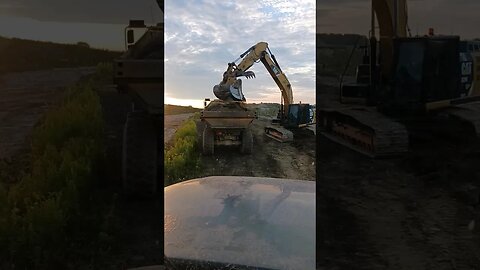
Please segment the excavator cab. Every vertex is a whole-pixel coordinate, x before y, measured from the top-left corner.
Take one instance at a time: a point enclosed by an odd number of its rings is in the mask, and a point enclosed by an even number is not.
[[[304,104],[300,103],[298,104],[290,104],[288,110],[288,114],[285,120],[284,126],[287,128],[300,128],[314,123],[314,111],[313,107],[309,104]]]
[[[394,55],[391,79],[382,86],[376,88],[379,92],[379,109],[387,114],[394,115],[412,115],[426,113],[429,104],[456,99],[462,96],[460,85],[460,68],[459,37],[437,37],[399,38],[394,40]]]
[[[375,106],[382,112],[388,115],[395,116],[421,115],[432,109],[437,109],[450,106],[450,101],[466,97],[473,78],[467,78],[462,85],[464,70],[470,60],[461,60],[460,41],[458,36],[425,36],[418,37],[392,38],[393,52],[390,69],[386,67],[386,60],[381,57],[385,54],[380,51],[379,63],[375,66],[373,75],[371,71],[369,61],[371,51],[375,52],[377,48],[370,48],[364,58],[364,63],[357,68],[356,83],[343,83],[341,87],[341,100],[345,103],[362,103]]]

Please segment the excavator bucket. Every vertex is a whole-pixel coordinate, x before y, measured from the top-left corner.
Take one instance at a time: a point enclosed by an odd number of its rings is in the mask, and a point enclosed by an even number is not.
[[[287,129],[280,126],[275,126],[272,125],[265,127],[265,134],[269,137],[277,141],[282,142],[288,142],[293,141],[293,133]]]

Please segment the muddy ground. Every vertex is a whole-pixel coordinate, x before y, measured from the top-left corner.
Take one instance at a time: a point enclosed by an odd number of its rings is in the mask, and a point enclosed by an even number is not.
[[[268,137],[264,133],[264,127],[270,123],[270,118],[260,118],[253,121],[252,128],[254,139],[254,152],[250,155],[241,154],[238,146],[219,146],[215,148],[215,154],[212,156],[202,156],[201,161],[203,172],[201,176],[225,175],[234,176],[246,176],[265,177],[282,178],[306,180],[315,180],[315,137],[313,132],[300,132],[294,133],[294,141],[285,143],[278,142]]]
[[[229,176],[248,176],[263,177],[284,178],[306,180],[315,180],[315,145],[314,126],[311,126],[309,130],[294,133],[294,142],[282,143],[278,142],[268,137],[264,133],[265,126],[269,125],[272,118],[276,117],[278,110],[278,104],[249,104],[252,110],[256,110],[259,118],[253,121],[252,128],[254,139],[254,153],[250,155],[241,155],[239,146],[221,146],[215,147],[215,154],[209,157],[205,156],[201,156],[201,171],[198,176],[199,177],[226,175]],[[178,115],[165,115],[164,137],[165,144],[168,144],[180,124],[194,114],[180,114]]]
[[[321,192],[317,195],[320,201],[320,207],[317,211],[317,232],[319,240],[317,250],[320,259],[318,269],[480,269],[480,204],[479,199],[480,177],[480,145],[478,141],[459,133],[457,139],[422,133],[422,138],[412,138],[411,152],[403,156],[384,160],[371,159],[328,140],[320,135],[318,147],[319,184]],[[330,107],[338,106],[338,88],[331,78],[318,78],[319,83],[323,81],[328,83],[318,85],[317,93],[322,103],[317,106]]]

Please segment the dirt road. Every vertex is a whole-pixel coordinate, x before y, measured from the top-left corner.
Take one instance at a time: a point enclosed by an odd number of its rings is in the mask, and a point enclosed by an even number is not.
[[[264,135],[264,127],[269,124],[269,120],[263,118],[259,118],[253,122],[254,146],[254,153],[250,155],[242,155],[237,147],[215,147],[215,156],[206,157],[202,157],[202,165],[204,169],[203,176],[219,175],[248,176],[284,178],[307,180],[315,180],[315,137],[312,132],[295,133],[295,138],[294,142],[288,143],[281,143],[269,138]]]
[[[322,138],[318,150],[321,185],[321,208],[317,210],[317,222],[320,241],[317,246],[320,257],[320,269],[479,269],[480,263],[480,211],[479,198],[480,174],[477,168],[480,161],[480,146],[479,142],[463,141],[453,141],[432,136],[428,140],[418,141],[411,146],[411,152],[399,158],[384,160],[373,160]],[[323,85],[319,85],[319,94],[324,106],[337,106],[338,89]]]
[[[192,113],[187,113],[185,114],[169,115],[165,115],[164,120],[164,143],[167,144],[169,143],[178,128],[182,123],[193,115]]]
[[[10,158],[19,151],[29,145],[26,141],[34,126],[42,116],[45,111],[61,98],[62,94],[66,87],[72,85],[76,82],[83,76],[94,73],[96,68],[70,68],[6,74],[0,77],[0,159]]]

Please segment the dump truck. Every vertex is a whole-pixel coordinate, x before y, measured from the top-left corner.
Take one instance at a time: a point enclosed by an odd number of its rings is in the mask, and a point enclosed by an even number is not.
[[[198,144],[201,148],[203,154],[208,155],[214,154],[214,149],[215,145],[225,145],[230,146],[239,144],[241,153],[248,154],[252,153],[253,149],[253,135],[250,127],[253,121],[257,116],[256,112],[248,109],[243,102],[235,101],[230,101],[214,100],[208,104],[200,114],[200,119],[196,124],[198,137]]]
[[[126,194],[143,196],[153,194],[157,191],[158,172],[162,165],[159,161],[159,157],[163,148],[163,141],[159,140],[163,123],[163,114],[164,102],[163,92],[164,78],[163,74],[164,34],[164,22],[151,26],[146,26],[143,20],[130,20],[129,24],[125,29],[125,51],[119,58],[114,60],[114,83],[120,93],[128,94],[132,100],[132,110],[128,114],[124,127],[122,149],[122,174],[123,188]],[[163,1],[157,0],[158,4],[163,13]]]

